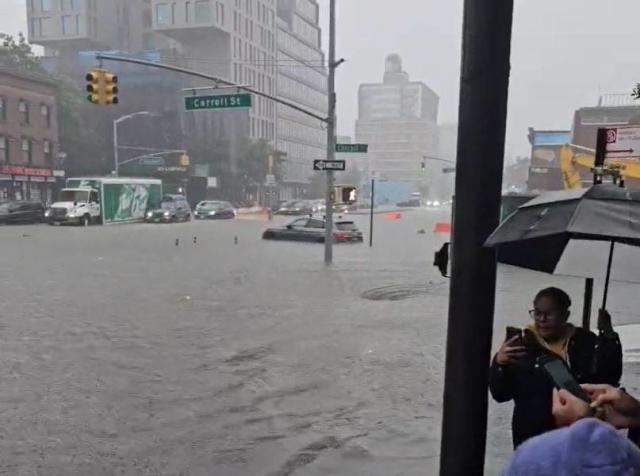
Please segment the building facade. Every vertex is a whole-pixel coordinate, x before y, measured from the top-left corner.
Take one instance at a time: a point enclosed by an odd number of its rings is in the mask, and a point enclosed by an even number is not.
[[[316,0],[278,0],[277,45],[278,50],[277,85],[277,95],[323,117],[327,116],[328,100],[328,81],[324,55],[321,44],[321,30],[319,24],[319,6]],[[313,160],[326,158],[327,138],[323,123],[285,106],[277,105],[277,149],[284,154],[283,177],[280,193],[283,199],[302,197],[306,195],[311,174]]]
[[[0,199],[32,200],[51,201],[57,181],[63,181],[64,172],[55,168],[58,154],[58,131],[56,89],[55,85],[34,75],[0,69]]]
[[[180,57],[189,68],[209,73],[237,84],[248,85],[266,94],[274,95],[276,91],[276,37],[275,33],[276,13],[275,0],[180,0],[174,1],[152,0],[153,30],[176,41],[180,46]],[[276,109],[273,102],[255,95],[251,109],[248,113],[248,137],[253,140],[264,140],[275,145],[276,131]],[[203,118],[204,123],[216,119],[212,116]],[[218,117],[227,113],[215,112]],[[213,94],[229,93],[223,90]]]
[[[439,98],[425,83],[410,80],[409,75],[403,71],[401,58],[397,55],[389,55],[386,60],[386,69],[382,83],[360,85],[359,93],[359,115],[356,125],[356,142],[370,144],[368,157],[370,174],[385,180],[422,181],[426,180],[422,170],[422,163],[425,156],[438,154],[438,135],[437,122]]]

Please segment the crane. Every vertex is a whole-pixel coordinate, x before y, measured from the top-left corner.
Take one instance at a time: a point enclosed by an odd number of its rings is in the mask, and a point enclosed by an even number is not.
[[[562,147],[560,155],[560,164],[564,187],[566,189],[574,189],[583,187],[583,182],[591,182],[592,170],[595,163],[595,150],[571,144]],[[640,159],[635,158],[613,159],[606,159],[606,164],[609,169],[617,169],[620,175],[627,184],[637,182],[640,184]]]

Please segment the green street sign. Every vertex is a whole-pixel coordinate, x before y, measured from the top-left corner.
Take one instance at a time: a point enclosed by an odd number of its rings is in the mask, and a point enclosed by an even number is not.
[[[336,144],[336,153],[368,153],[368,144]]]
[[[230,95],[200,96],[188,96],[184,98],[186,111],[191,111],[217,109],[244,108],[248,108],[252,106],[252,101],[251,94],[234,94]]]

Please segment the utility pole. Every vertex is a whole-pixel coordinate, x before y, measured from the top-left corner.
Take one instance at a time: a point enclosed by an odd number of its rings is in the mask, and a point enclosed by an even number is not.
[[[335,89],[336,55],[336,0],[330,0],[329,53],[329,60],[328,94],[329,100],[328,109],[327,132],[327,160],[335,160],[336,136],[336,93]],[[325,261],[326,264],[331,264],[333,260],[333,216],[335,199],[334,194],[335,176],[332,170],[326,171],[326,194]]]
[[[495,253],[482,245],[499,223],[510,66],[511,38],[514,0],[464,0],[464,15],[458,139],[454,215],[452,276],[450,290],[440,467],[440,476],[482,476],[484,472],[486,441],[488,398],[487,391],[495,305],[496,263]]]

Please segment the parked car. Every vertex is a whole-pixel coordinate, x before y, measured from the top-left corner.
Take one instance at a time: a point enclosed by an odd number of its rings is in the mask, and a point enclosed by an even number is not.
[[[274,213],[277,215],[309,215],[313,213],[313,207],[310,202],[297,200],[298,201],[291,201],[286,203],[279,209]]]
[[[398,208],[399,207],[412,208],[422,207],[422,203],[420,199],[415,198],[411,198],[411,199],[397,203]]]
[[[191,210],[189,204],[183,195],[164,195],[161,203],[159,209],[148,210],[145,216],[145,222],[151,222],[158,223],[162,222],[167,223],[171,222],[188,221],[191,219]]]
[[[325,239],[325,220],[322,218],[311,217],[309,218],[300,218],[281,228],[269,228],[263,234],[263,239],[268,240],[279,240],[324,243]],[[333,234],[335,243],[358,242],[363,242],[363,236],[353,221],[339,219],[335,222],[335,226]]]
[[[196,219],[232,219],[236,217],[236,213],[231,203],[222,201],[202,201],[195,207],[194,215]]]
[[[0,224],[37,223],[42,223],[44,220],[44,215],[45,209],[42,203],[38,201],[10,201],[0,204]]]

